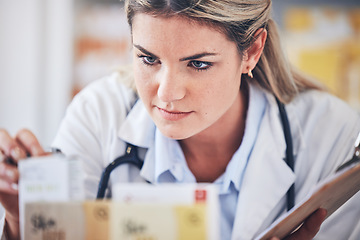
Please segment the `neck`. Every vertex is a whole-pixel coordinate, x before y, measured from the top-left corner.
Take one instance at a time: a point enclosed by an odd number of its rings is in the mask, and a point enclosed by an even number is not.
[[[190,169],[195,176],[198,182],[212,182],[214,181],[225,172],[226,168],[232,157],[241,144],[245,128],[246,115],[248,104],[248,100],[247,89],[242,88],[236,100],[234,107],[230,110],[208,129],[190,138],[179,141],[184,153],[188,165]]]

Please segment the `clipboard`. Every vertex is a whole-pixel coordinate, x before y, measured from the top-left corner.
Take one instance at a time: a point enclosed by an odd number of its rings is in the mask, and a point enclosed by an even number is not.
[[[327,214],[326,218],[330,216],[333,213],[349,199],[360,190],[360,132],[355,143],[355,151],[352,159],[340,166],[333,175],[318,184],[308,196],[285,215],[277,220],[259,236],[254,239],[257,240],[265,240],[274,237],[278,237],[281,239],[287,236],[299,227],[301,226],[305,219],[318,209],[323,208],[327,210]]]

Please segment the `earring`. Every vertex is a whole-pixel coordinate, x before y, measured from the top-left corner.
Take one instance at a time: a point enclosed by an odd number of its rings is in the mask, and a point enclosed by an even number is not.
[[[250,78],[253,78],[252,70],[249,68],[248,75]]]

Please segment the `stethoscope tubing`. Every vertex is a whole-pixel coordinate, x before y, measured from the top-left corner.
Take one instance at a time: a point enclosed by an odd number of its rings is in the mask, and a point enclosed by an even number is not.
[[[286,158],[285,160],[290,169],[294,172],[294,160],[293,149],[292,136],[289,122],[286,110],[284,104],[279,101],[280,100],[276,98],[280,114],[281,122],[282,120],[283,129],[286,145]],[[288,211],[294,207],[295,201],[295,186],[293,183],[289,189],[288,188],[287,195],[287,209]]]
[[[111,163],[106,167],[102,174],[99,184],[97,195],[96,199],[103,199],[105,196],[105,192],[107,188],[111,172],[117,167],[122,164],[129,164],[134,165],[139,169],[141,169],[143,165],[143,161],[138,157],[137,147],[131,144],[127,143],[126,147],[126,151],[124,155],[117,158]]]

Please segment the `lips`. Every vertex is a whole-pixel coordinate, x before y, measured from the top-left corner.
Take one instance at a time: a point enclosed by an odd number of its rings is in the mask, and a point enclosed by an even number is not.
[[[174,111],[170,111],[157,107],[158,110],[162,118],[166,120],[173,121],[177,121],[182,119],[190,115],[192,113],[190,112]]]

